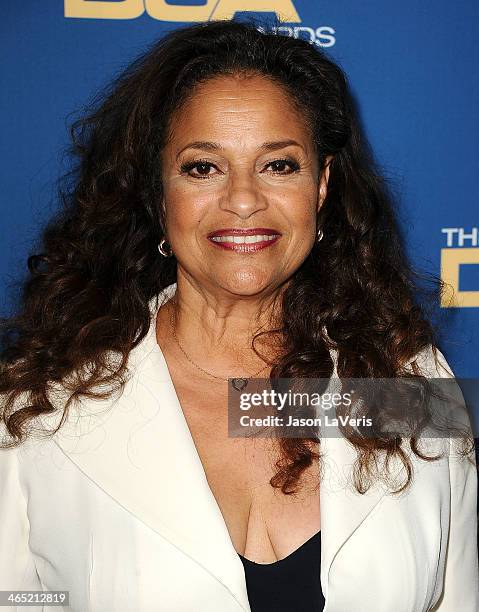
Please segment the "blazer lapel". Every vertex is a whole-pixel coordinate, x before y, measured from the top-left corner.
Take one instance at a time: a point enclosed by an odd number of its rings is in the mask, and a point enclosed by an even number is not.
[[[325,612],[329,610],[327,598],[328,594],[330,577],[334,572],[334,562],[341,557],[343,546],[377,505],[384,496],[386,492],[385,488],[377,483],[368,491],[364,494],[359,494],[352,484],[351,469],[356,458],[356,452],[351,444],[338,432],[338,437],[321,438],[321,450],[324,455],[324,462],[323,477],[320,487],[321,521],[321,584],[326,603]]]
[[[202,566],[227,589],[244,610],[250,611],[247,594],[243,566],[233,546],[223,516],[207,481],[205,472],[182,410],[163,354],[156,340],[156,311],[176,292],[176,282],[162,291],[150,304],[152,322],[148,334],[130,354],[128,365],[132,375],[119,397],[96,401],[88,400],[72,405],[68,418],[55,435],[54,441],[84,474],[127,510]],[[338,432],[338,437],[322,438],[321,445],[325,460],[323,479],[321,483],[321,585],[326,599],[330,574],[343,545],[383,497],[385,491],[379,484],[363,495],[358,494],[347,479],[356,456],[354,449]],[[57,415],[46,415],[41,420],[47,423]]]
[[[357,457],[356,449],[342,434],[339,428],[328,425],[324,431],[328,434],[321,437],[321,452],[324,460],[322,479],[320,485],[321,523],[321,584],[326,603],[324,612],[328,612],[329,608],[327,596],[329,589],[329,581],[334,568],[334,562],[341,557],[343,546],[382,499],[386,493],[386,489],[381,483],[377,482],[364,494],[358,493],[353,484],[353,467]],[[332,375],[326,391],[333,393],[341,390],[341,382],[337,372],[337,353],[334,349],[330,351],[334,366]],[[333,606],[334,611],[334,602],[329,601]]]
[[[128,511],[199,564],[228,590],[242,609],[250,612],[242,563],[235,551],[218,505],[207,482],[204,470],[179,402],[161,350],[156,341],[155,318],[147,335],[130,354],[128,367],[134,374],[117,400],[88,401],[77,404],[53,440],[83,473]],[[152,315],[159,309],[155,299],[151,301]],[[172,288],[171,284],[164,293],[167,297]]]

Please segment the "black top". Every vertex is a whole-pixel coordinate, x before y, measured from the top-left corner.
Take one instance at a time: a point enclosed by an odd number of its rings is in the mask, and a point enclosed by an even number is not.
[[[243,563],[251,612],[322,612],[325,604],[320,581],[321,545],[321,531],[319,531],[301,546],[285,558],[273,563],[265,564],[256,563],[238,554]]]

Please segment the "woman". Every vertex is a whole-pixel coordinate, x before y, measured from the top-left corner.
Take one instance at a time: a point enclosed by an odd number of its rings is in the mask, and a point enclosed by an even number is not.
[[[413,275],[405,260],[386,192],[364,149],[342,70],[306,42],[263,32],[246,23],[212,22],[174,31],[150,49],[120,76],[100,104],[71,130],[80,162],[70,190],[61,194],[66,208],[44,231],[42,254],[29,259],[31,277],[25,284],[21,312],[5,324],[1,387],[6,438],[1,455],[0,589],[66,590],[72,611],[150,611],[323,610],[327,612],[474,612],[479,606],[475,503],[478,479],[470,445],[457,453],[451,437],[441,458],[426,460],[411,440],[333,437],[229,438],[227,429],[228,377],[292,378],[454,376],[435,342],[433,328],[413,296]],[[387,455],[404,477],[396,489],[389,488],[391,474],[380,461]]]

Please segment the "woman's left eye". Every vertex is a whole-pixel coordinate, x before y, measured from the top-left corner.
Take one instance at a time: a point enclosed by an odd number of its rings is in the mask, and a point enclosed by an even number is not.
[[[284,159],[279,159],[268,163],[266,167],[272,167],[274,174],[290,174],[299,170],[299,164],[292,160]],[[285,171],[288,167],[290,171]]]

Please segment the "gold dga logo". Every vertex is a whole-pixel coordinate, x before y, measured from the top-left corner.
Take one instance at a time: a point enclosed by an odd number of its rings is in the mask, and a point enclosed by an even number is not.
[[[447,248],[441,249],[441,279],[448,285],[446,294],[442,296],[441,307],[454,307],[458,308],[467,307],[479,307],[479,290],[459,290],[460,266],[464,264],[475,264],[479,265],[478,228],[473,228],[472,233],[466,233],[463,228],[443,228],[441,232],[447,234]],[[466,239],[473,247],[463,247]],[[456,248],[451,248],[454,244],[458,244]]]
[[[119,1],[101,0],[64,0],[64,11],[65,17],[74,18],[113,19],[134,19],[141,16],[145,12],[151,17],[158,20],[172,22],[197,22],[213,20],[228,20],[233,18],[236,12],[242,11],[275,13],[282,22],[297,23],[301,22],[292,0],[239,0],[207,0],[204,5],[176,5],[168,4],[166,0],[123,0]]]

